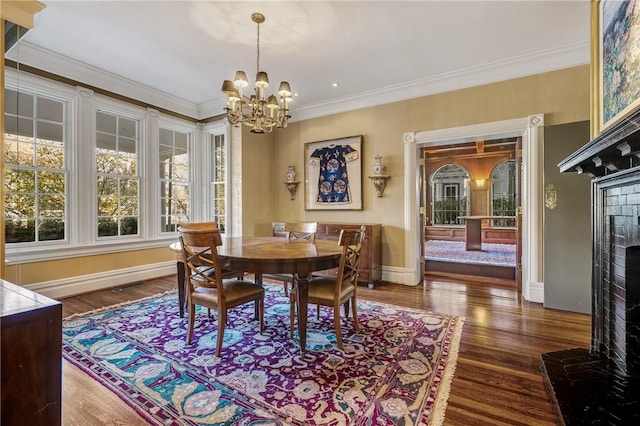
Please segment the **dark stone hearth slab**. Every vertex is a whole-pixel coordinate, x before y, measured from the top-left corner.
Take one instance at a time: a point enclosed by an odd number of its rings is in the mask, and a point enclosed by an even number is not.
[[[593,354],[587,349],[570,349],[542,354],[542,372],[548,392],[555,407],[559,424],[568,426],[599,425],[625,426],[639,424],[640,418],[640,377],[626,377],[618,371],[606,357]]]

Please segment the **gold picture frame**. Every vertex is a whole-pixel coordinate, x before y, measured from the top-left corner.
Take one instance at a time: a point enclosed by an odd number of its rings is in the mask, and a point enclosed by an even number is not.
[[[640,44],[634,41],[633,35],[640,32],[640,6],[635,6],[638,1],[600,0],[591,0],[591,84],[592,104],[591,111],[591,136],[594,138],[640,107],[640,80],[637,76],[637,67],[640,62]]]
[[[305,210],[362,210],[362,135],[357,135],[343,138],[307,143],[304,148],[305,180]]]

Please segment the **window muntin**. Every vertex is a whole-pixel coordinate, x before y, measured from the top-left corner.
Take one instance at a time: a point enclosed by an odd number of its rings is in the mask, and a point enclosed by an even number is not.
[[[175,232],[180,223],[189,221],[190,211],[189,207],[190,181],[190,168],[191,134],[164,128],[159,128],[159,158],[160,200],[160,232]]]
[[[515,160],[507,160],[497,165],[492,171],[491,178],[492,199],[491,206],[493,216],[516,216],[516,164]],[[493,219],[493,226],[500,227],[515,227],[515,219]]]
[[[225,134],[210,134],[210,165],[211,179],[210,186],[211,212],[212,220],[218,224],[218,227],[223,234],[226,230],[226,203],[227,181],[226,147]]]
[[[432,225],[457,225],[461,224],[459,217],[467,215],[468,197],[469,174],[463,167],[453,164],[449,164],[441,167],[433,173],[431,180],[432,196]]]
[[[68,175],[66,155],[67,138],[65,128],[67,123],[65,102],[33,93],[9,89],[5,89],[5,125],[4,144],[5,174],[4,178],[5,192],[5,225],[6,243],[36,243],[44,241],[66,241],[68,229],[67,199]]]
[[[97,201],[97,237],[112,237],[132,235],[138,235],[139,219],[139,198],[140,178],[138,172],[139,121],[108,112],[96,111],[96,138],[95,161]]]

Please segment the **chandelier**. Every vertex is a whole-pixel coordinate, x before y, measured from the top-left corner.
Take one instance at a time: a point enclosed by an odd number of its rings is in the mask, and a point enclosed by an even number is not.
[[[241,123],[251,127],[251,132],[261,134],[270,132],[275,128],[286,128],[289,117],[289,104],[292,93],[288,81],[281,81],[278,92],[279,100],[274,94],[267,96],[265,92],[269,85],[267,73],[260,70],[260,24],[265,21],[265,16],[260,13],[252,13],[251,18],[257,25],[257,69],[254,93],[248,97],[243,94],[243,90],[249,86],[246,73],[240,69],[236,72],[234,81],[224,80],[221,91],[227,95],[227,104],[225,108],[229,122],[238,128]]]

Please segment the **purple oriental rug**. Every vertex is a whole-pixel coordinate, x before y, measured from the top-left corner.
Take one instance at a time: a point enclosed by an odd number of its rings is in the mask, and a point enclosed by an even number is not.
[[[252,303],[231,310],[221,358],[215,357],[216,325],[215,313],[209,318],[205,310],[198,310],[193,344],[185,344],[186,318],[179,318],[176,292],[172,292],[67,318],[63,321],[63,357],[116,394],[152,425],[440,425],[443,421],[451,381],[454,373],[463,323],[463,318],[359,300],[358,307],[361,330],[355,333],[350,322],[343,322],[344,351],[337,349],[331,310],[323,308],[318,322],[313,306],[310,311],[306,357],[301,357],[298,341],[289,339],[288,322],[289,305],[281,286],[266,285],[265,332],[260,336]]]

